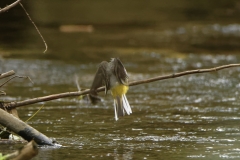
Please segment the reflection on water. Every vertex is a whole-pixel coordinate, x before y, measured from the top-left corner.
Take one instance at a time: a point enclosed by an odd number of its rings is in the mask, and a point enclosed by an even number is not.
[[[109,159],[156,159],[160,157],[163,159],[231,159],[240,157],[239,134],[240,129],[239,124],[240,117],[239,114],[239,68],[230,68],[218,72],[190,75],[182,77],[131,87],[127,96],[133,109],[133,115],[122,117],[117,123],[114,119],[113,101],[110,95],[105,96],[102,94],[103,102],[96,105],[92,105],[76,97],[57,100],[50,102],[44,102],[44,107],[38,114],[38,115],[28,123],[47,135],[56,139],[63,146],[59,148],[41,148],[39,154],[35,159],[83,159],[98,158]],[[22,100],[35,97],[57,93],[77,90],[73,80],[74,74],[78,75],[81,87],[88,88],[95,72],[97,63],[84,63],[80,65],[66,63],[57,61],[37,60],[5,59],[1,64],[2,66],[0,72],[12,69],[16,70],[18,74],[30,76],[35,83],[31,84],[25,80],[16,80],[3,88],[8,94],[3,100]],[[209,54],[201,55],[186,54],[179,57],[168,56],[157,52],[148,54],[144,52],[139,55],[137,60],[125,60],[123,61],[130,75],[131,80],[143,79],[156,76],[198,68],[205,68],[237,62],[239,57],[235,55],[223,55],[214,56]],[[26,107],[19,108],[20,117],[24,120],[33,114],[42,104],[37,104]],[[0,150],[5,153],[12,151],[15,147],[6,147],[6,145],[0,145]],[[149,61],[153,62],[151,65],[144,62]]]

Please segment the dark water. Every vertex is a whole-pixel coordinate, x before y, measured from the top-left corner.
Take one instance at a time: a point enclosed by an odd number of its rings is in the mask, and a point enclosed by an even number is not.
[[[130,81],[143,79],[195,69],[208,68],[234,63],[239,63],[240,57],[239,53],[240,43],[239,2],[234,0],[224,1],[178,1],[172,0],[166,1],[116,1],[110,2],[106,0],[100,2],[76,1],[44,1],[23,2],[41,31],[47,42],[49,47],[47,54],[42,54],[45,46],[20,7],[16,7],[11,11],[0,15],[0,73],[13,70],[19,75],[25,75],[30,76],[34,84],[24,79],[17,79],[0,89],[7,92],[7,96],[1,97],[1,100],[10,101],[19,101],[42,96],[77,90],[74,80],[76,74],[79,79],[79,83],[82,88],[89,88],[98,64],[103,60],[108,60],[112,57],[120,57],[129,73]],[[106,96],[102,95],[103,101],[97,105],[92,105],[78,97],[67,98],[18,108],[21,120],[26,120],[32,115],[44,104],[44,108],[28,123],[49,137],[54,138],[63,146],[59,147],[41,147],[38,156],[33,160],[70,159],[173,159],[179,160],[192,159],[240,159],[240,142],[239,87],[240,68],[230,68],[216,72],[192,75],[130,87],[127,97],[133,110],[133,115],[122,117],[118,122],[114,120],[113,100],[110,94]],[[68,32],[61,30],[61,26],[72,25],[91,25],[94,31],[85,30],[81,32],[72,31]],[[23,144],[11,145],[0,144],[0,151],[5,154],[13,151]],[[1,7],[6,4],[0,1]]]

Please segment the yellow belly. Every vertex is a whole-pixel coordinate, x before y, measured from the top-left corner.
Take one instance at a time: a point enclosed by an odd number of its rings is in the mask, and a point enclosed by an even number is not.
[[[126,94],[129,88],[128,86],[124,85],[119,85],[115,86],[111,88],[111,92],[114,98],[117,96],[123,96],[121,95]]]

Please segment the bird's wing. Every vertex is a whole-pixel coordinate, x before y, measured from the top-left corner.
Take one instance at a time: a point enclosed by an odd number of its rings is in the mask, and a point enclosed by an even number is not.
[[[90,98],[91,102],[95,104],[98,101],[100,101],[100,99],[97,94],[96,90],[100,87],[102,87],[105,83],[106,87],[105,92],[106,93],[107,86],[106,81],[107,78],[106,77],[107,75],[106,70],[108,63],[109,62],[104,61],[100,63],[94,78],[92,85],[90,89]]]
[[[105,94],[107,94],[107,92],[110,88],[110,81],[109,74],[107,72],[108,62],[105,61],[101,62],[101,63],[99,67],[100,73],[101,71],[102,81],[102,85],[105,85]]]
[[[115,63],[114,68],[114,73],[116,76],[119,82],[125,85],[128,85],[128,76],[127,72],[125,68],[120,60],[121,59],[115,58],[114,59],[114,65]]]

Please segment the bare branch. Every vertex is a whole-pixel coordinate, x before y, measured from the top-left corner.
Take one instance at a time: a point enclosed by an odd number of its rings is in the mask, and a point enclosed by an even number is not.
[[[0,74],[0,79],[1,79],[14,75],[16,73],[12,70],[10,71],[9,71],[5,73]]]
[[[22,106],[33,104],[41,102],[53,100],[63,98],[78,96],[85,95],[90,93],[90,91],[91,90],[87,89],[83,91],[69,92],[63,93],[40,97],[22,101],[18,102],[15,102],[5,103],[4,106],[6,109],[10,109]],[[161,76],[149,79],[137,81],[130,82],[129,85],[129,86],[133,86],[141,84],[148,83],[161,80],[167,79],[174,78],[186,75],[198,73],[202,73],[216,71],[221,70],[226,68],[235,67],[239,67],[240,65],[240,64],[228,64],[230,65],[225,65],[213,68],[207,69],[191,70],[177,73],[164,76]],[[100,92],[105,90],[105,87],[101,87],[97,89],[97,92]]]
[[[23,3],[19,3],[21,7],[22,7],[29,19],[30,20],[37,31],[43,42],[45,46],[45,49],[43,53],[47,53],[46,52],[48,48],[47,44],[41,33],[36,25],[33,21],[28,13],[22,4]]]
[[[12,4],[7,6],[2,9],[0,9],[0,14],[7,11],[12,8],[14,7],[22,1],[20,0],[15,1],[17,2],[12,3]]]
[[[239,67],[240,65],[240,64],[228,64],[230,65],[225,65],[213,68],[205,69],[191,70],[177,73],[168,75],[162,76],[157,77],[145,80],[135,81],[130,83],[130,84],[128,85],[133,86],[141,84],[148,83],[161,80],[173,78],[180,77],[186,75],[199,73],[203,73],[216,71],[232,67]]]
[[[14,76],[10,78],[2,84],[1,83],[0,88],[6,84],[10,81],[15,78],[28,78],[33,84],[33,81],[29,78],[31,77],[25,76],[16,76],[18,75]]]
[[[4,104],[4,107],[8,109],[9,109],[22,106],[33,104],[46,101],[49,101],[62,98],[77,96],[89,94],[90,89],[87,89],[87,90],[79,92],[80,91],[74,92],[69,92],[57,94],[55,94],[47,96],[40,97],[31,99],[18,102],[12,102]],[[104,87],[102,87],[97,90],[98,91],[104,91]]]

